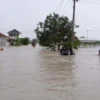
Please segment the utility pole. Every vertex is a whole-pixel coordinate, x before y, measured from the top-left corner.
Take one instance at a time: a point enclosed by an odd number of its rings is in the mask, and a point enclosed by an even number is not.
[[[72,34],[73,32],[72,37],[72,53],[73,51],[73,42],[75,31],[74,33],[75,25],[75,16],[76,6],[76,2],[78,2],[78,0],[73,0],[73,12],[72,25]]]
[[[89,30],[87,30],[87,41],[88,39],[88,34]]]
[[[75,16],[76,6],[76,2],[80,1],[78,0],[73,0],[73,12],[72,25],[72,31],[74,36],[75,23]],[[72,37],[72,42],[73,40],[73,35]]]
[[[76,0],[73,0],[73,12],[72,25],[72,30],[74,36],[74,34],[75,22],[75,16],[76,4]]]

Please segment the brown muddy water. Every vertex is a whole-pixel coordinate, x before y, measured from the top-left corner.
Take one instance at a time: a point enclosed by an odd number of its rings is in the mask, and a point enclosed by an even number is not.
[[[98,55],[98,49],[100,48],[94,48],[80,49],[75,53],[78,55],[72,56],[61,56],[57,51],[56,53],[49,51],[46,49],[38,46],[34,48],[30,46],[25,46],[27,47],[5,47],[3,52],[0,52],[0,100],[100,100],[100,58]]]

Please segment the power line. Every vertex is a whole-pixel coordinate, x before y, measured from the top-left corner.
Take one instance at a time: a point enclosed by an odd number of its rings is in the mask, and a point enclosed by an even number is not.
[[[71,3],[68,7],[62,14],[63,15],[66,13],[73,3]]]
[[[60,5],[65,1],[63,0],[62,0],[58,6],[55,11],[56,12],[60,9]]]
[[[63,12],[63,11],[66,7],[68,4],[70,0],[68,0],[68,1],[63,8],[61,12]]]

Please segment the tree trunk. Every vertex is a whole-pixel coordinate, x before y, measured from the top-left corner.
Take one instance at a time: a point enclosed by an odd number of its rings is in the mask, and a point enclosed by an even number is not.
[[[69,48],[70,54],[71,55],[75,55],[74,51],[73,53],[73,48],[71,47]]]
[[[58,45],[58,52],[60,49],[60,45]]]

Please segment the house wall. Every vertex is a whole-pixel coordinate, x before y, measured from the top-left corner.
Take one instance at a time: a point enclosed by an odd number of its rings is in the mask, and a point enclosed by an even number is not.
[[[0,38],[0,46],[6,46],[8,43],[6,38]]]
[[[9,37],[12,39],[18,39],[16,38],[20,36],[17,34],[9,34]]]

